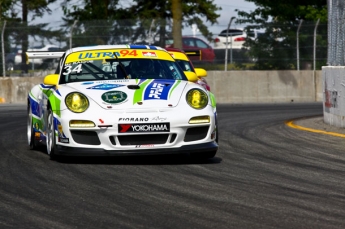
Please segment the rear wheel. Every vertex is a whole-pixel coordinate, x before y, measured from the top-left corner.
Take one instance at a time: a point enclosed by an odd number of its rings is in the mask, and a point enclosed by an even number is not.
[[[48,110],[47,127],[46,141],[47,153],[50,157],[52,160],[56,159],[56,155],[55,155],[57,150],[56,147],[56,140],[54,122],[54,117],[53,112],[50,107]]]
[[[33,127],[32,114],[32,109],[30,104],[28,104],[27,113],[27,134],[28,144],[31,150],[37,149],[37,144],[35,138],[35,132]]]

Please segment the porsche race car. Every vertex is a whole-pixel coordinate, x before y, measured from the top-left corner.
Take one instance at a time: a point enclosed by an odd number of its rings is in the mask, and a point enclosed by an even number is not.
[[[139,45],[105,45],[74,48],[65,52],[53,53],[27,53],[28,58],[61,57],[55,74],[47,75],[44,79],[42,84],[36,85],[31,89],[28,95],[27,137],[30,148],[35,149],[41,144],[46,145],[46,150],[52,160],[61,155],[88,156],[144,155],[189,153],[193,156],[203,158],[213,158],[218,150],[216,120],[217,116],[215,99],[205,88],[195,83],[199,79],[194,72],[183,71],[168,52],[160,47]]]

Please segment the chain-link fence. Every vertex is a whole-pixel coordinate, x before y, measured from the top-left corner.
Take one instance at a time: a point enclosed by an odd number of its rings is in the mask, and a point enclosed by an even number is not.
[[[344,58],[345,51],[345,15],[345,4],[344,0],[328,0],[328,28],[329,26],[328,35],[328,52],[327,65],[334,66],[345,66],[345,56]]]
[[[327,60],[327,24],[318,24],[314,22],[303,21],[299,25],[281,24],[276,23],[269,28],[254,32],[255,36],[247,36],[246,25],[231,24],[231,29],[243,29],[243,34],[227,34],[232,38],[239,38],[233,41],[234,48],[229,45],[227,50],[223,47],[217,47],[214,42],[220,38],[225,38],[220,36],[222,30],[226,30],[228,26],[219,24],[209,27],[209,31],[213,32],[213,37],[204,38],[196,28],[185,26],[183,30],[183,42],[185,50],[189,48],[202,50],[202,58],[194,62],[197,66],[201,65],[210,70],[224,70],[224,61],[233,69],[278,69],[295,70],[313,69],[320,70]],[[26,25],[18,22],[4,21],[0,23],[2,32],[2,53],[0,66],[5,75],[23,74],[24,70],[29,73],[38,69],[51,69],[55,67],[56,63],[52,61],[38,60],[27,63],[22,59],[26,56],[20,51],[23,49],[39,51],[48,51],[65,50],[71,47],[110,44],[152,44],[167,47],[173,45],[172,32],[172,23],[165,20],[151,19],[139,21],[135,20],[72,21],[68,23],[64,22],[51,24]],[[328,61],[332,62],[343,53],[343,46],[335,45],[331,48],[337,50],[336,55],[329,55],[335,51],[328,50]],[[214,53],[214,57],[206,52],[208,48]],[[341,22],[336,29],[343,28],[345,24]],[[236,42],[242,45],[234,47]]]

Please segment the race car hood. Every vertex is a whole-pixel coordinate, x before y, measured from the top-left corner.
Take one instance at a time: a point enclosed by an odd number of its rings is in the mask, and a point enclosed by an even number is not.
[[[80,82],[70,83],[62,86],[71,89],[67,91],[77,91],[87,96],[89,100],[92,100],[102,107],[108,109],[118,109],[139,108],[174,107],[178,104],[188,81],[178,80],[170,80],[148,79],[144,80],[132,79],[126,79],[122,80],[110,80],[102,81]]]

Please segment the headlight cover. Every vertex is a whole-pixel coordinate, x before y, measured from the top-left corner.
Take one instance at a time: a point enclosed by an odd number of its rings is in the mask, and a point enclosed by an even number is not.
[[[87,110],[89,106],[89,102],[86,96],[78,92],[73,92],[69,94],[68,94],[65,99],[65,103],[68,109],[76,113],[81,113]]]
[[[208,103],[208,97],[206,93],[203,90],[195,88],[188,91],[188,92],[186,96],[187,103],[193,108],[196,109],[202,109],[206,107]]]

